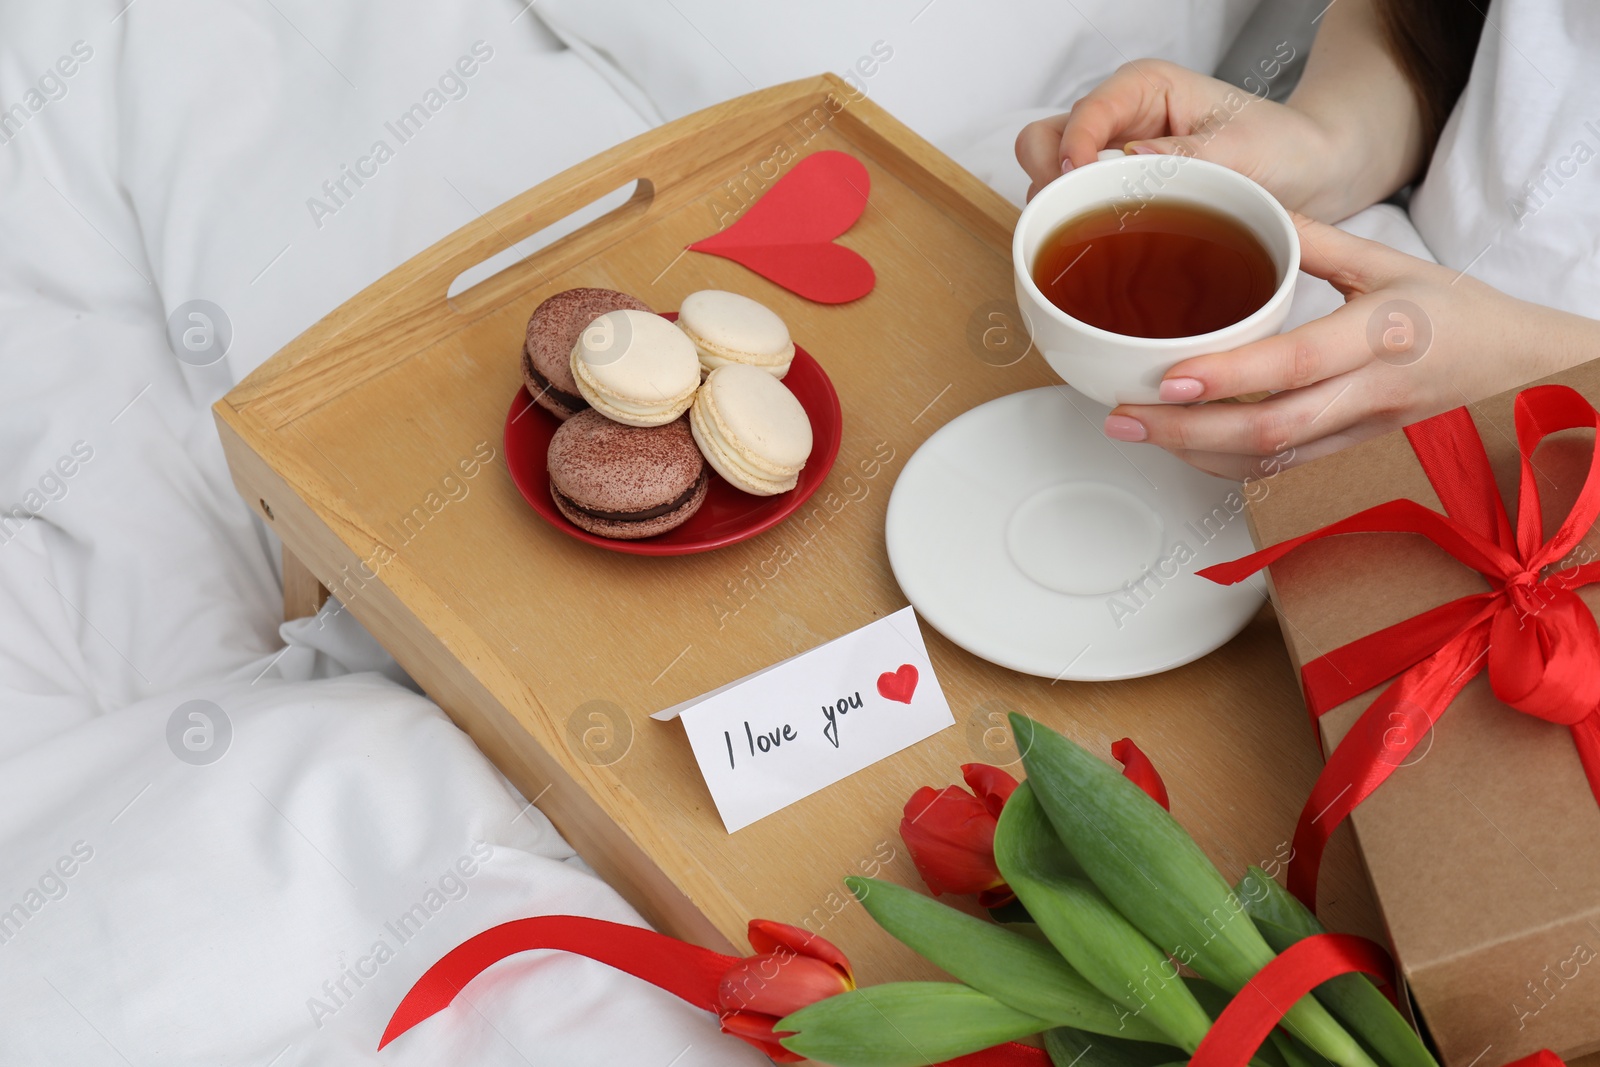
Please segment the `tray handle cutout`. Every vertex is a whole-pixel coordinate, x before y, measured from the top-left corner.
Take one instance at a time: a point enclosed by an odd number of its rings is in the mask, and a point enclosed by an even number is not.
[[[454,312],[469,314],[495,304],[497,292],[504,286],[520,291],[549,282],[548,276],[534,260],[565,238],[578,239],[585,235],[623,224],[647,212],[654,193],[653,182],[641,178],[623,183],[523,238],[495,231],[503,246],[499,251],[458,273],[447,290],[447,301]],[[474,290],[491,279],[496,283],[480,293]]]

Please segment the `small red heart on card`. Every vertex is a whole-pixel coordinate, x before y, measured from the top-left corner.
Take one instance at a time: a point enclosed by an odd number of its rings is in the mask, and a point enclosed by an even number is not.
[[[717,255],[738,263],[798,295],[818,303],[840,304],[865,296],[876,285],[874,269],[859,253],[832,242],[852,226],[864,210],[870,188],[869,172],[859,160],[843,152],[828,150],[807,155],[728,227],[687,247],[692,250]]]
[[[910,664],[903,664],[895,672],[886,672],[880,675],[877,681],[877,688],[880,695],[887,699],[910,705],[918,680],[918,672],[915,666]]]

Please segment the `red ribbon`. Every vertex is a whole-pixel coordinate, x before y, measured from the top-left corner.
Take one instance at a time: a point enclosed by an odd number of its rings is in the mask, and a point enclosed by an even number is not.
[[[1324,933],[1298,941],[1262,968],[1230,1002],[1206,1034],[1190,1060],[1189,1067],[1244,1067],[1291,1007],[1325,981],[1346,973],[1365,973],[1385,982],[1394,982],[1391,961],[1383,948],[1370,940],[1352,935]],[[1542,1050],[1505,1065],[1509,1067],[1566,1067],[1563,1061],[1550,1050]]]
[[[716,1013],[719,981],[740,959],[637,927],[581,916],[555,915],[527,918],[501,924],[475,936],[450,951],[421,976],[397,1006],[380,1041],[380,1050],[400,1035],[446,1008],[469,982],[498,961],[526,950],[555,949],[582,955],[654,984],[700,1009]],[[952,1059],[939,1067],[1051,1067],[1044,1051],[1013,1042]]]
[[[1600,579],[1600,561],[1588,560],[1555,570],[1600,516],[1600,450],[1593,455],[1581,493],[1554,535],[1544,540],[1540,500],[1530,457],[1545,436],[1571,428],[1600,428],[1600,412],[1569,386],[1549,385],[1527,389],[1515,399],[1515,426],[1521,464],[1516,530],[1512,531],[1482,441],[1464,407],[1405,428],[1408,439],[1444,508],[1444,515],[1405,499],[1394,500],[1234,561],[1207,568],[1198,573],[1222,584],[1235,584],[1309,541],[1347,532],[1407,532],[1422,535],[1487,579],[1489,590],[1458,599],[1343,646],[1303,666],[1302,682],[1312,719],[1391,678],[1394,682],[1367,708],[1331,755],[1300,816],[1287,886],[1313,909],[1322,853],[1335,828],[1398,767],[1468,682],[1486,668],[1495,697],[1519,711],[1569,728],[1592,791],[1600,797],[1600,627],[1573,589]]]
[[[1308,937],[1292,945],[1256,973],[1246,986],[1233,998],[1203,1038],[1190,1061],[1190,1067],[1243,1067],[1291,1007],[1325,981],[1344,973],[1361,972],[1393,982],[1389,955],[1374,942],[1354,935],[1325,933]]]
[[[587,917],[554,914],[506,922],[474,936],[446,954],[418,979],[397,1007],[378,1045],[380,1050],[399,1035],[448,1006],[467,983],[495,963],[511,955],[536,949],[557,949],[587,956],[651,983],[704,1010],[715,1012],[718,981],[739,959],[683,942],[649,930]]]

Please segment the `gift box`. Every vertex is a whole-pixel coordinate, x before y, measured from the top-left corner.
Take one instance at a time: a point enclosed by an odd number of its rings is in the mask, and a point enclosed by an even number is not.
[[[1495,1067],[1545,1047],[1569,1059],[1600,1049],[1600,808],[1580,755],[1585,729],[1526,713],[1526,706],[1587,700],[1600,680],[1588,616],[1600,601],[1600,584],[1561,590],[1600,570],[1600,531],[1575,528],[1559,564],[1513,578],[1502,601],[1487,596],[1459,610],[1440,607],[1460,598],[1507,589],[1416,532],[1352,532],[1307,541],[1270,564],[1269,585],[1289,651],[1310,705],[1336,691],[1338,702],[1312,723],[1327,754],[1348,737],[1378,765],[1364,770],[1387,777],[1348,817],[1402,972],[1426,1029],[1448,1067]],[[1274,546],[1399,497],[1444,513],[1443,495],[1460,525],[1489,527],[1489,473],[1511,520],[1500,535],[1522,562],[1536,559],[1530,547],[1555,538],[1583,490],[1596,454],[1594,429],[1565,429],[1543,438],[1525,468],[1537,489],[1542,530],[1519,520],[1518,501],[1527,498],[1516,408],[1524,387],[1469,406],[1470,427],[1458,414],[1392,433],[1325,458],[1245,483],[1249,522],[1257,546]],[[1394,643],[1379,638],[1341,658],[1336,649],[1407,620],[1429,650],[1473,611],[1487,616],[1512,602],[1519,606],[1465,639],[1454,663],[1425,662],[1374,714],[1361,719],[1390,681],[1343,700],[1370,660],[1392,654]],[[1521,401],[1524,445],[1537,436],[1538,424],[1562,424],[1549,408],[1570,412],[1600,401],[1600,362],[1537,382],[1576,389],[1532,390]],[[1341,791],[1363,792],[1360,775],[1318,786],[1301,824],[1345,803]],[[1452,691],[1470,676],[1432,724],[1421,689]],[[1512,707],[1498,698],[1541,672],[1543,689]],[[1481,559],[1482,546],[1465,536],[1456,553]],[[1488,463],[1473,455],[1475,427]]]

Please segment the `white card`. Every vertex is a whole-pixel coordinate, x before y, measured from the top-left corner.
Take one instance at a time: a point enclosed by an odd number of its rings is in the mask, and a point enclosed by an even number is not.
[[[955,723],[931,666],[915,614],[910,606],[814,649],[654,716],[659,719],[680,717],[724,825],[730,834]]]

